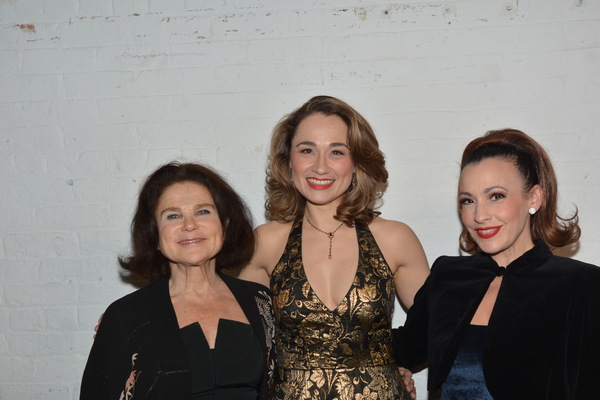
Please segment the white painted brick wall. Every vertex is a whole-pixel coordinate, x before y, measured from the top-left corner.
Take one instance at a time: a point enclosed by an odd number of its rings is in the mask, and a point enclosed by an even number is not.
[[[281,117],[315,94],[330,94],[346,100],[364,114],[376,129],[392,175],[383,208],[384,217],[406,221],[421,238],[431,263],[439,254],[457,255],[457,237],[460,227],[455,208],[457,163],[465,143],[489,129],[517,127],[537,138],[550,152],[557,170],[561,189],[560,206],[567,213],[577,204],[584,232],[576,258],[600,265],[600,211],[596,204],[600,191],[600,3],[589,0],[457,0],[390,3],[373,0],[340,1],[242,0],[229,1],[147,0],[113,1],[81,0],[0,0],[0,206],[0,400],[77,400],[80,376],[90,347],[93,326],[108,303],[135,289],[121,281],[115,256],[127,252],[130,217],[140,181],[155,167],[174,158],[207,162],[223,172],[250,203],[257,223],[263,222],[264,168],[270,130]],[[425,372],[416,376],[420,398],[426,398]],[[395,321],[401,323],[404,315],[398,310]]]

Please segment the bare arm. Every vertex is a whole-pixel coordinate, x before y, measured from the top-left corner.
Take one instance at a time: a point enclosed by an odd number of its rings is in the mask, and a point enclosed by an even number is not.
[[[411,307],[413,303],[415,294],[422,285],[429,274],[429,267],[425,253],[419,240],[410,227],[403,223],[395,221],[390,221],[379,218],[372,223],[372,231],[380,247],[382,252],[394,275],[394,283],[398,297],[403,306],[407,308]]]

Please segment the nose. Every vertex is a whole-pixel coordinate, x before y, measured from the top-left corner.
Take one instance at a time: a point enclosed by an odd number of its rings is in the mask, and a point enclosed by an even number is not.
[[[489,220],[489,213],[487,209],[488,208],[481,204],[477,204],[475,210],[474,215],[474,219],[476,223],[480,224],[485,222],[485,221]]]
[[[184,222],[183,229],[187,231],[192,231],[196,229],[198,225],[197,222],[193,216],[185,216],[183,222]]]
[[[313,170],[318,174],[322,175],[328,172],[329,172],[329,168],[325,154],[319,154],[316,159],[314,164],[313,165]]]

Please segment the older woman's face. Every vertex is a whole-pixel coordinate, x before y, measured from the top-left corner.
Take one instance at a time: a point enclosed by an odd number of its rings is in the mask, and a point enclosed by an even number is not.
[[[210,265],[215,266],[214,258],[221,249],[223,244],[223,230],[215,204],[211,194],[206,187],[195,182],[180,182],[167,187],[159,199],[155,212],[159,236],[159,250],[170,262],[171,268],[177,267],[188,267]]]
[[[465,166],[461,173],[459,183],[459,202],[460,214],[462,222],[475,242],[483,252],[489,253],[500,266],[506,266],[534,246],[531,233],[529,208],[539,209],[541,202],[541,189],[537,184],[526,194],[524,187],[525,183],[513,162],[502,158],[487,158],[478,163]]]

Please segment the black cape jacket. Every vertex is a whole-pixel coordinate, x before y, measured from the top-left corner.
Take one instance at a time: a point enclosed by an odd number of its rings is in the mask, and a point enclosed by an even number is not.
[[[106,310],[94,341],[83,375],[80,396],[80,400],[119,400],[160,399],[169,400],[190,399],[192,394],[191,374],[186,352],[169,294],[168,279],[163,278],[114,302]],[[265,372],[261,386],[260,399],[266,399],[269,378],[272,367],[270,352],[272,346],[273,328],[272,303],[270,290],[261,285],[220,274],[240,305],[256,334],[263,351]]]
[[[487,386],[493,398],[498,400],[511,399],[600,399],[600,281],[600,267],[553,255],[542,242],[538,241],[533,248],[505,268],[499,267],[489,255],[483,253],[462,257],[439,257],[432,267],[430,276],[416,295],[414,304],[408,312],[405,326],[394,331],[394,348],[397,363],[410,369],[429,362],[428,390],[436,390],[444,382],[452,366],[465,331],[491,282],[496,276],[503,275],[503,280],[487,327],[483,355],[483,370]]]

